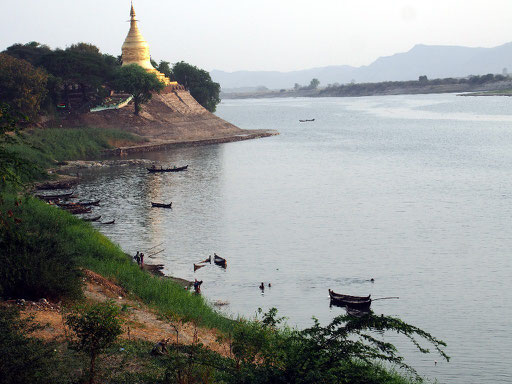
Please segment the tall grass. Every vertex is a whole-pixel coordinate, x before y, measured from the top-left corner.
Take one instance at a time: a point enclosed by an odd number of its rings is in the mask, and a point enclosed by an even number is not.
[[[120,145],[133,144],[143,142],[145,139],[124,131],[112,129],[104,129],[89,127],[81,128],[60,128],[34,129],[22,132],[20,139],[13,143],[5,145],[7,150],[16,154],[23,159],[31,162],[35,165],[33,171],[28,175],[27,179],[41,179],[44,175],[43,170],[55,166],[56,162],[71,160],[84,160],[99,157],[104,150]]]
[[[142,301],[163,314],[173,313],[207,327],[228,331],[233,321],[224,317],[209,306],[203,297],[191,293],[169,279],[154,276],[142,270],[135,264],[130,256],[125,254],[118,245],[112,243],[109,239],[93,228],[91,224],[84,222],[68,213],[45,203],[37,199],[29,197],[24,198],[19,206],[15,205],[15,195],[5,195],[0,205],[0,212],[12,211],[20,221],[18,230],[22,234],[34,234],[43,241],[51,237],[56,242],[55,249],[61,256],[75,261],[78,265],[92,270],[104,276],[115,280],[129,292],[139,297]]]

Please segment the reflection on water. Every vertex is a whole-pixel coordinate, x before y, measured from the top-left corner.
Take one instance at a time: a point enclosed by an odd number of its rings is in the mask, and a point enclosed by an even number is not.
[[[114,168],[86,173],[78,190],[82,198],[101,198],[102,206],[96,209],[106,219],[116,218],[116,225],[95,225],[130,254],[161,243],[165,251],[146,261],[165,264],[165,272],[179,277],[203,280],[202,292],[208,299],[228,301],[227,313],[252,316],[259,306],[265,309],[275,306],[293,325],[310,326],[312,315],[325,323],[344,310],[329,306],[328,287],[340,293],[375,297],[397,296],[401,299],[372,302],[374,312],[395,315],[430,332],[449,343],[448,352],[454,360],[443,364],[438,357],[416,353],[409,343],[393,335],[388,337],[420,372],[445,383],[491,382],[511,383],[512,369],[506,361],[512,347],[511,322],[512,228],[512,139],[510,98],[465,98],[449,95],[358,98],[247,100],[225,102],[218,107],[220,116],[244,128],[279,129],[281,136],[252,141],[143,154],[163,165],[189,165],[189,171],[170,174],[149,174],[143,166]],[[194,273],[192,266],[215,252],[227,259],[227,270],[209,264]],[[173,210],[151,208],[151,202],[173,202]],[[261,282],[273,284],[262,293],[258,287]],[[303,118],[316,118],[315,123],[297,123]]]

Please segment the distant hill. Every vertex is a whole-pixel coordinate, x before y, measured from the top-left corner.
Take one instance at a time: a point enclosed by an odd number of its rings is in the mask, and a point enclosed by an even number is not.
[[[213,80],[220,83],[224,92],[241,88],[249,88],[266,87],[270,89],[292,88],[296,82],[306,86],[312,78],[318,78],[322,85],[338,83],[348,83],[353,80],[358,83],[367,82],[417,80],[419,76],[425,75],[430,79],[452,77],[464,77],[470,75],[480,75],[490,73],[502,73],[503,68],[507,68],[512,71],[512,42],[493,48],[475,48],[456,46],[439,46],[417,45],[407,52],[379,58],[368,66],[355,67],[344,65],[323,67],[289,72],[267,71],[245,71],[227,72],[216,70],[210,72]]]

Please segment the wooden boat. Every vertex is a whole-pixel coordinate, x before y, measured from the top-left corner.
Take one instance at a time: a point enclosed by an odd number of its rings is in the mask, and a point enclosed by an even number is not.
[[[113,219],[113,220],[105,222],[100,223],[103,224],[107,224],[105,225],[113,224],[115,223],[115,219]]]
[[[304,120],[299,120],[299,122],[312,122],[316,120],[314,119],[302,119]]]
[[[99,206],[100,200],[93,200],[95,201],[91,201],[85,202],[79,201],[78,204],[84,206]]]
[[[152,202],[152,207],[167,208],[172,208],[172,202],[168,204],[162,203],[158,203]]]
[[[159,167],[161,168],[152,167],[146,169],[151,173],[164,172],[177,172],[184,171],[188,169],[188,165],[179,167],[174,166],[173,168],[165,168]]]
[[[208,258],[200,262],[203,263],[210,263],[211,265],[211,254]]]
[[[57,181],[47,182],[38,184],[36,187],[39,190],[50,190],[65,189],[69,189],[78,184],[78,179],[70,179],[72,180]]]
[[[89,213],[92,211],[91,207],[75,206],[77,207],[65,207],[64,209],[67,211],[72,214],[80,214]]]
[[[200,265],[201,264],[193,264],[194,268],[194,272],[198,269],[199,269],[205,266],[204,264]]]
[[[338,294],[334,292],[329,289],[329,293],[331,305],[335,305],[339,306],[348,307],[359,309],[369,309],[371,305],[372,299],[371,301],[370,295],[365,297],[359,296],[355,296]]]
[[[172,202],[168,204],[162,203],[158,203],[152,202],[152,207],[165,208],[172,208]]]
[[[99,216],[89,217],[82,217],[82,220],[86,221],[90,222],[89,221],[93,222],[91,221],[98,221],[101,217],[101,215],[97,215]]]
[[[227,263],[226,259],[223,258],[214,253],[214,262],[215,264],[223,267],[224,268],[226,268],[227,264]]]
[[[329,289],[329,294],[331,298],[335,298],[343,300],[343,299],[347,300],[356,301],[365,301],[370,300],[371,296],[372,295],[364,296],[356,296],[341,294],[335,292]]]
[[[72,190],[71,192],[59,194],[49,195],[36,194],[35,196],[40,199],[46,200],[46,201],[62,199],[63,198],[68,198],[72,196],[74,192]]]

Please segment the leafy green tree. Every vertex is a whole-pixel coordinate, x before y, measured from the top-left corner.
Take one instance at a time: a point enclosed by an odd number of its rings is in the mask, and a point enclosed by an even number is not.
[[[138,115],[141,109],[141,105],[149,101],[152,96],[152,92],[159,92],[164,88],[164,84],[160,82],[154,73],[149,73],[143,68],[136,64],[132,64],[118,68],[114,81],[114,86],[116,90],[128,93],[133,96],[134,106],[134,114]]]
[[[182,62],[175,63],[172,70],[172,79],[183,85],[198,102],[200,104],[206,109],[211,112],[214,112],[218,103],[220,103],[220,84],[213,82],[208,72],[197,67],[181,61]]]
[[[47,76],[45,72],[24,60],[15,58],[5,54],[0,54],[0,100],[10,106],[13,116],[24,116],[30,121],[36,121],[43,101],[47,92],[46,88]]]
[[[112,302],[106,302],[80,308],[67,316],[66,323],[72,330],[75,334],[77,340],[73,343],[73,347],[80,351],[87,353],[90,359],[89,370],[89,383],[93,384],[95,377],[95,363],[98,356],[101,352],[114,343],[122,332],[122,321],[119,315],[119,308]]]
[[[6,49],[3,53],[16,58],[25,60],[36,66],[40,65],[40,61],[43,56],[51,52],[50,46],[40,44],[40,43],[34,41],[26,44],[14,44]]]
[[[158,64],[157,70],[162,73],[171,80],[173,77],[172,69],[169,62],[165,61],[160,61],[159,66]]]
[[[320,82],[317,78],[313,78],[310,82],[309,86],[306,88],[311,89],[317,89],[320,83]]]

